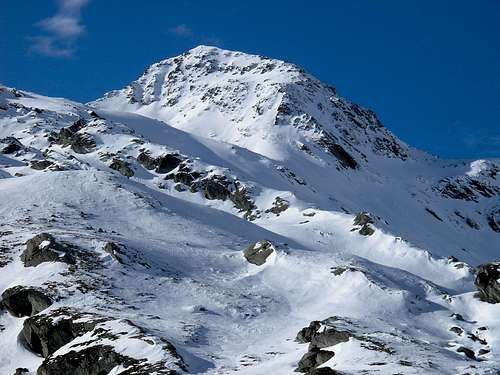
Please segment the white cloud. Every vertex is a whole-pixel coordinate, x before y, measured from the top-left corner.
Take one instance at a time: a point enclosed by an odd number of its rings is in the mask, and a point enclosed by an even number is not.
[[[181,24],[169,29],[169,33],[170,32],[179,36],[190,37],[194,35],[192,30],[185,24]]]
[[[36,24],[45,34],[30,38],[32,43],[29,51],[52,57],[63,57],[67,58],[72,56],[76,49],[76,42],[85,32],[85,26],[81,21],[81,9],[88,4],[90,0],[58,0],[58,12],[53,16],[42,20]]]

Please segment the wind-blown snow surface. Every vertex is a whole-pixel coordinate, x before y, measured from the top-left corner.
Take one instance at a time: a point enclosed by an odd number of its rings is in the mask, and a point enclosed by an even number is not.
[[[499,165],[492,161],[443,161],[401,143],[377,119],[374,113],[340,98],[334,88],[325,85],[290,63],[207,47],[197,47],[184,55],[152,65],[138,81],[87,106],[62,99],[55,99],[0,87],[0,139],[15,137],[23,148],[0,156],[0,291],[16,285],[39,286],[60,297],[48,310],[64,306],[133,322],[150,336],[166,339],[176,347],[190,373],[291,374],[308,346],[294,341],[297,331],[312,321],[338,316],[338,326],[354,332],[350,341],[332,346],[335,356],[323,365],[345,373],[424,374],[496,374],[500,367],[500,307],[474,299],[473,272],[471,266],[499,258]],[[46,231],[86,252],[97,264],[68,272],[66,264],[50,262],[26,269],[19,258],[27,239]],[[0,317],[0,374],[10,374],[19,366],[35,371],[43,359],[28,351],[17,338],[23,320],[4,313]],[[247,263],[242,253],[253,241],[269,239],[277,249],[262,267]],[[154,157],[170,153],[183,162],[168,173],[146,168],[137,158],[146,150]],[[81,120],[75,132],[94,142],[84,154],[60,141],[60,131]],[[372,235],[362,236],[352,220],[361,211],[369,212],[374,220]],[[121,245],[124,253],[117,259],[102,250],[109,240]],[[146,354],[117,344],[116,351],[132,357]],[[223,181],[225,190],[207,191],[207,181]],[[472,349],[480,361],[465,358],[459,347]],[[134,176],[124,177],[117,169],[125,164]],[[41,171],[32,160],[49,161]],[[234,198],[235,191],[244,194],[243,204]],[[462,335],[449,330],[460,326]],[[479,357],[479,349],[490,350]]]

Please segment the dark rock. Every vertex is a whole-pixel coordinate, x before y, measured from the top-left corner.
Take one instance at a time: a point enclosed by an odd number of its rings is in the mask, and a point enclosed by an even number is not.
[[[194,181],[197,177],[189,172],[185,171],[179,171],[175,173],[171,173],[164,177],[168,180],[172,180],[176,183],[181,183],[187,186],[190,186]]]
[[[249,212],[255,208],[255,206],[251,199],[249,197],[246,190],[247,189],[241,188],[240,189],[238,185],[236,185],[236,190],[231,194],[230,199],[239,210]]]
[[[306,373],[329,360],[335,355],[333,351],[317,350],[309,351],[299,360],[297,367],[295,371],[300,372]]]
[[[375,222],[368,212],[361,212],[357,214],[354,219],[354,225],[358,226],[362,226],[367,224],[371,224]]]
[[[131,169],[130,164],[120,159],[116,158],[114,158],[109,166],[110,168],[119,172],[123,175],[127,177],[131,177],[134,175],[134,171]]]
[[[50,314],[32,316],[24,321],[22,333],[30,349],[36,353],[40,354],[44,357],[47,357],[77,337],[93,330],[100,320],[88,319],[82,319],[84,316],[66,308],[62,308],[50,312]]]
[[[57,242],[52,235],[45,233],[41,233],[26,242],[26,248],[20,257],[26,267],[36,266],[44,262],[62,262],[70,264],[74,264],[74,260],[69,251],[70,249],[66,246]]]
[[[15,371],[14,375],[21,375],[29,372],[30,371],[26,368],[17,368]]]
[[[298,332],[296,337],[296,341],[300,343],[307,343],[311,342],[313,335],[318,331],[321,326],[321,322],[317,321],[313,321],[308,325],[310,326],[302,328],[302,329]]]
[[[48,160],[33,160],[30,162],[30,166],[32,169],[39,170],[43,170],[53,165],[53,162],[52,162]]]
[[[498,210],[492,211],[489,215],[488,213],[487,220],[488,224],[493,231],[500,233],[500,209]]]
[[[30,316],[34,315],[44,310],[52,304],[52,300],[39,289],[31,287],[16,286],[5,290],[2,294],[2,303],[5,309],[10,312],[14,316],[19,317]]]
[[[450,331],[455,333],[460,336],[462,335],[463,331],[463,329],[459,327],[454,326],[449,329]]]
[[[464,353],[467,358],[471,359],[476,360],[476,357],[474,351],[468,348],[462,346],[457,349],[457,352],[462,353]]]
[[[317,368],[313,369],[308,372],[307,371],[307,375],[340,375],[342,374],[334,370],[329,367],[320,367],[322,368]]]
[[[94,139],[90,135],[86,134],[78,133],[79,130],[85,126],[85,122],[83,120],[79,120],[67,128],[62,128],[58,135],[57,141],[60,145],[65,146],[70,146],[73,151],[77,153],[83,154],[91,152],[95,148],[96,144]]]
[[[164,375],[176,375],[181,373],[168,367],[168,363],[149,363],[144,359],[138,360],[116,352],[112,346],[104,345],[96,345],[77,351],[73,350],[60,356],[51,356],[44,361],[37,371],[37,375],[103,375],[107,374],[114,368],[121,365],[127,369],[119,373],[126,375],[147,375],[151,374]]]
[[[137,161],[146,168],[146,169],[151,170],[155,169],[158,164],[158,159],[151,156],[149,152],[141,152],[137,157]]]
[[[270,241],[266,240],[262,240],[254,243],[244,250],[244,256],[248,262],[259,266],[263,265],[266,261],[266,260],[275,250],[273,245]]]
[[[368,224],[366,224],[362,226],[362,227],[359,231],[360,234],[364,236],[370,236],[376,231]]]
[[[0,153],[3,154],[10,154],[14,153],[23,149],[23,145],[22,144],[19,140],[14,137],[7,137],[0,140]]]
[[[484,355],[490,353],[490,350],[486,349],[480,349],[478,352],[478,354],[479,356]]]
[[[228,188],[228,182],[222,177],[214,176],[206,179],[201,182],[204,195],[206,199],[213,200],[226,200],[230,196],[230,192]]]
[[[106,252],[111,255],[111,257],[118,261],[120,264],[124,264],[122,257],[124,253],[118,245],[112,242],[108,242],[104,245],[103,250]]]
[[[475,284],[479,291],[479,295],[482,300],[491,303],[500,303],[500,262],[491,262],[493,263],[484,264],[479,266],[475,281]]]
[[[273,213],[278,216],[283,212],[289,208],[289,202],[286,200],[278,196],[273,202],[273,206],[265,211],[267,213]]]
[[[340,343],[347,342],[353,336],[350,332],[346,331],[340,331],[334,328],[328,328],[322,332],[317,333],[313,335],[309,346],[309,350],[316,349],[320,349],[336,345]]]
[[[170,172],[181,164],[182,160],[178,156],[171,154],[161,155],[157,160],[157,163],[155,171],[156,172],[161,174]]]
[[[425,210],[438,220],[442,222],[443,221],[437,214],[437,213],[432,210],[428,208],[425,208]]]

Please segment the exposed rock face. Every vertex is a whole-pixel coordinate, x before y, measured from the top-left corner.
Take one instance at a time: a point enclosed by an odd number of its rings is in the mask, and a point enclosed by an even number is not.
[[[464,353],[465,356],[470,359],[475,360],[477,359],[475,355],[474,351],[468,348],[462,346],[457,349],[457,352],[462,353]]]
[[[497,209],[488,214],[487,219],[488,224],[493,231],[500,233],[500,209]]]
[[[117,261],[122,264],[124,263],[122,257],[124,253],[120,247],[116,244],[112,242],[108,242],[104,245],[103,250],[106,252],[111,255],[111,257],[115,259]]]
[[[312,371],[307,372],[307,375],[341,375],[341,373],[332,369],[329,367],[320,367],[322,368],[317,368],[310,370]]]
[[[261,240],[263,241],[258,241],[254,243],[244,250],[244,256],[248,262],[259,266],[263,265],[266,261],[269,256],[276,250],[273,245],[270,241],[266,240]]]
[[[5,309],[13,315],[17,317],[32,316],[44,310],[52,304],[51,299],[40,290],[36,288],[30,287],[15,286],[6,290],[2,294],[2,303]]]
[[[273,213],[278,216],[289,208],[289,202],[286,200],[278,196],[273,202],[273,206],[265,211],[266,213],[269,212]]]
[[[15,371],[14,375],[20,375],[28,373],[30,371],[26,368],[17,368]]]
[[[25,267],[29,267],[36,266],[44,262],[62,262],[70,264],[74,264],[74,260],[70,253],[71,249],[67,246],[57,242],[53,236],[47,233],[41,233],[26,242],[26,248],[20,257],[23,262]]]
[[[84,375],[107,374],[114,368],[119,365],[128,368],[120,374],[139,375],[157,374],[160,375],[173,375],[180,374],[180,372],[166,367],[162,364],[150,364],[123,355],[116,352],[113,347],[104,345],[95,345],[79,351],[71,351],[61,356],[51,357],[47,358],[38,369],[37,375],[65,375],[69,374],[76,375]]]
[[[156,170],[154,171],[161,174],[170,172],[176,168],[181,164],[182,160],[179,155],[169,154],[164,155],[157,157],[152,157],[150,153],[145,150],[138,155],[137,159],[139,163],[149,170]]]
[[[309,350],[320,349],[336,345],[340,343],[347,342],[352,335],[352,334],[346,331],[341,331],[334,328],[326,328],[325,330],[317,332],[312,335],[309,347]]]
[[[36,315],[24,321],[22,333],[28,345],[33,351],[47,357],[63,346],[79,336],[94,329],[99,320],[95,318],[90,318],[90,316],[83,316],[70,309],[63,308],[53,311],[48,315]],[[80,318],[86,318],[79,321]]]
[[[500,303],[500,262],[494,262],[492,263],[484,264],[479,267],[475,280],[475,284],[479,291],[480,298],[484,301],[492,303]]]
[[[356,226],[360,226],[359,231],[360,235],[368,236],[372,235],[375,231],[371,225],[369,225],[374,223],[374,219],[366,212],[361,212],[356,215],[356,216],[354,220],[354,225]]]
[[[61,308],[44,314],[37,315],[27,319],[24,323],[22,334],[31,350],[42,355],[45,359],[37,371],[37,375],[87,375],[106,374],[119,365],[128,368],[120,374],[136,375],[157,374],[172,375],[184,372],[185,364],[173,345],[162,339],[154,339],[146,335],[129,321],[113,320],[94,314],[82,313],[70,308]],[[130,338],[138,350],[147,350],[162,351],[165,355],[163,360],[156,362],[149,361],[140,354],[136,359],[118,352],[113,345],[116,341],[125,346]],[[85,340],[77,345],[70,344],[74,339],[83,335],[87,335]],[[68,349],[59,354],[54,353],[64,346]],[[150,349],[153,344],[156,348]]]
[[[14,137],[7,137],[0,140],[0,153],[3,154],[11,154],[19,151],[23,149],[23,145],[22,144],[19,140]]]
[[[95,140],[88,134],[78,132],[86,126],[86,122],[82,119],[80,119],[69,127],[61,129],[57,137],[57,142],[63,146],[70,146],[72,150],[76,153],[83,154],[87,153],[92,152],[96,145]]]
[[[301,329],[298,333],[296,337],[296,341],[300,343],[310,343],[313,337],[320,328],[321,326],[321,322],[319,321],[312,321],[308,327],[305,327]]]
[[[131,177],[135,174],[131,167],[129,163],[117,158],[114,158],[109,166],[110,168],[119,172],[123,175],[127,177]]]
[[[53,165],[53,162],[52,162],[48,160],[33,160],[30,162],[30,166],[32,169],[39,170],[43,170]]]
[[[332,351],[320,350],[313,350],[307,352],[299,361],[297,365],[296,372],[309,373],[309,371],[326,362],[332,358],[336,354]]]
[[[178,156],[171,154],[161,155],[157,160],[157,163],[155,171],[158,173],[167,173],[179,166],[182,161],[182,159],[177,155]]]

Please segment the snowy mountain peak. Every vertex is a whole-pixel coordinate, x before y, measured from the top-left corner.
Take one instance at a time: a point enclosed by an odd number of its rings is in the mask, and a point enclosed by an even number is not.
[[[366,162],[370,154],[405,160],[411,153],[410,149],[384,128],[374,113],[348,101],[338,96],[335,88],[323,83],[295,65],[283,61],[205,46],[199,46],[179,56],[154,64],[138,79],[122,90],[111,92],[91,104],[97,108],[126,110],[166,122],[170,125],[200,136],[225,141],[277,160],[287,160],[298,150],[307,157],[328,163],[333,156],[338,167],[354,169]]]

